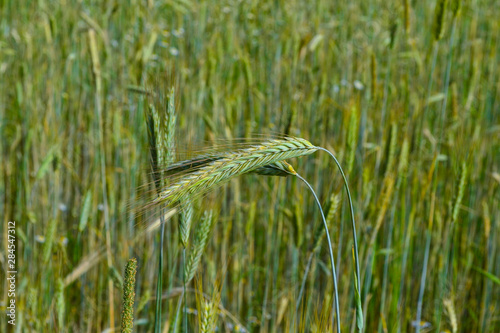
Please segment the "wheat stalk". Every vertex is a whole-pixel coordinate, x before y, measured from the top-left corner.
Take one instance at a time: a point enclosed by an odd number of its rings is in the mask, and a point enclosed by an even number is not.
[[[339,307],[338,292],[337,279],[333,253],[330,236],[329,234],[327,221],[323,211],[322,207],[316,194],[314,190],[310,184],[302,177],[298,174],[294,175],[305,183],[311,192],[320,211],[327,240],[330,258],[332,274],[332,278],[334,287],[334,302],[335,312],[337,320],[337,332],[339,333],[341,332],[340,319],[340,312]],[[333,326],[334,317],[332,315],[332,328]]]
[[[304,272],[298,297],[296,303],[296,307],[295,312],[297,315],[301,302],[302,296],[304,291],[307,278],[309,272],[311,267],[312,261],[314,255],[319,252],[322,241],[324,239],[326,231],[323,224],[318,226],[314,234],[312,249],[307,262],[305,272]],[[327,226],[333,225],[331,224],[337,212],[338,208],[340,204],[340,194],[332,194],[330,198],[331,203],[326,218],[326,222]]]

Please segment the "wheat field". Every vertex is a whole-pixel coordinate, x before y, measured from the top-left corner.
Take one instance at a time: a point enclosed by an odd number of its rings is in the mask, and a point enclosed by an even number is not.
[[[500,150],[500,2],[494,0],[356,1],[198,1],[182,0],[155,1],[27,1],[0,0],[0,231],[0,332],[338,332],[500,332]],[[322,148],[332,153],[342,168],[350,193],[335,162]]]

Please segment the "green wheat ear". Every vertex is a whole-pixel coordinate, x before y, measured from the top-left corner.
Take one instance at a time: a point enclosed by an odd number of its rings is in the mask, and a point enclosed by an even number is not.
[[[134,257],[128,261],[125,271],[124,285],[123,292],[123,305],[121,321],[121,333],[131,333],[133,329],[133,320],[135,292],[135,278],[137,266],[137,261]]]
[[[212,301],[204,300],[203,301],[203,307],[201,317],[200,332],[202,333],[206,333],[215,332],[216,327],[217,313],[217,309],[215,305]]]
[[[212,215],[212,211],[205,211],[204,215],[202,218],[201,222],[196,229],[195,237],[186,266],[186,284],[188,284],[193,278],[198,268],[201,257],[205,249],[214,224],[215,220]]]
[[[222,157],[204,165],[192,172],[187,174],[178,181],[170,185],[163,190],[157,198],[152,201],[151,205],[156,205],[161,204],[172,205],[183,201],[192,196],[201,195],[209,191],[218,187],[231,179],[244,174],[254,172],[266,172],[262,167],[275,169],[272,172],[288,172],[293,174],[293,169],[287,169],[288,165],[283,165],[278,163],[290,158],[311,154],[318,149],[305,139],[288,137],[290,138],[271,140],[258,145],[228,153]]]
[[[179,230],[181,243],[184,249],[188,246],[189,238],[194,210],[192,201],[188,198],[181,203],[181,213],[179,225]]]

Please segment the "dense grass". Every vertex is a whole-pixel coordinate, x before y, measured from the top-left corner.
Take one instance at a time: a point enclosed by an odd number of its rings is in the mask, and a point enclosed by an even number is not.
[[[298,136],[334,151],[345,169],[353,193],[360,253],[363,308],[366,332],[414,331],[412,324],[421,308],[421,319],[435,331],[500,332],[500,251],[500,68],[499,1],[465,1],[457,14],[452,0],[444,10],[442,34],[435,18],[436,1],[290,1],[261,3],[257,1],[167,1],[7,1],[0,1],[0,202],[2,238],[0,256],[3,271],[7,264],[7,220],[17,221],[17,332],[95,332],[119,327],[123,282],[121,277],[130,258],[137,257],[135,312],[135,331],[153,331],[160,232],[135,226],[154,221],[134,216],[129,205],[144,194],[138,186],[151,183],[145,110],[148,102],[137,90],[147,88],[167,95],[172,82],[165,73],[176,73],[177,150],[186,152],[188,143],[212,139],[248,138],[260,133],[282,133]],[[301,281],[321,219],[311,195],[298,179],[247,175],[233,180],[195,205],[191,241],[206,209],[212,209],[216,223],[204,250],[197,276],[187,288],[188,324],[190,331],[213,325],[214,311],[219,315],[216,323],[219,328],[242,325],[251,332],[286,332],[292,324]],[[342,326],[346,332],[355,329],[355,310],[349,212],[340,175],[325,153],[288,161],[314,186],[326,208],[333,205],[330,229],[336,259]],[[304,331],[324,330],[330,324],[332,287],[327,249],[324,240],[313,262],[296,322]],[[164,249],[162,327],[171,327],[182,291],[181,246],[178,240],[178,216],[167,218]],[[7,306],[7,283],[1,274],[0,310]],[[7,316],[1,315],[0,331],[7,327]],[[340,195],[340,203],[332,205],[330,199]],[[200,291],[211,297],[201,300]]]

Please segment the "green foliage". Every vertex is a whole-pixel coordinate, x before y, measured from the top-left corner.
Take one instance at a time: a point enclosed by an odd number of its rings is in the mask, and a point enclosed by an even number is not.
[[[335,152],[347,172],[358,230],[360,277],[351,263],[352,238],[349,234],[349,212],[340,177],[325,154],[315,154],[287,160],[313,185],[322,203],[335,194],[328,220],[338,271],[338,282],[343,330],[350,330],[350,323],[363,324],[355,314],[364,314],[364,331],[413,331],[428,234],[430,239],[421,318],[438,331],[500,332],[500,323],[492,310],[499,308],[500,172],[499,100],[498,96],[500,35],[498,1],[403,1],[395,5],[382,0],[345,2],[292,0],[287,2],[237,1],[110,1],[6,1],[0,5],[0,208],[5,220],[16,220],[17,318],[19,331],[112,331],[120,328],[120,282],[113,267],[124,267],[133,253],[140,263],[136,288],[140,310],[133,330],[153,332],[159,257],[157,208],[136,211],[177,179],[151,176],[152,152],[156,154],[154,167],[164,173],[167,166],[205,154],[219,158],[228,151],[247,148],[243,143],[261,144],[284,132]],[[231,324],[255,332],[288,331],[293,322],[298,331],[321,326],[316,320],[331,311],[332,283],[328,271],[328,253],[317,209],[293,177],[267,178],[261,174],[288,176],[290,169],[281,161],[272,166],[262,165],[252,173],[226,179],[225,185],[194,199],[195,215],[212,210],[217,217],[206,240],[197,235],[203,219],[187,228],[194,237],[187,242],[187,264],[203,239],[203,249],[191,265],[189,276],[202,276],[204,290],[211,291],[216,280],[221,282],[217,328]],[[177,312],[182,286],[180,215],[166,209],[162,302],[163,329],[168,327]],[[191,282],[187,295],[187,321],[190,333],[200,329],[194,314],[196,285]],[[301,281],[313,247],[317,251],[311,264],[297,316],[293,319]],[[1,239],[0,258],[7,258],[6,238]],[[0,331],[7,331],[7,316],[0,316]],[[355,291],[353,279],[361,281],[361,290]],[[385,276],[385,302],[380,289]],[[456,323],[451,324],[451,309],[456,312]],[[6,236],[6,223],[1,224],[0,231]]]

